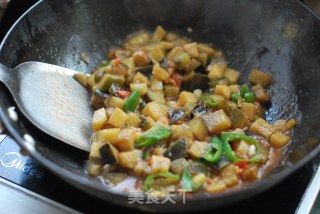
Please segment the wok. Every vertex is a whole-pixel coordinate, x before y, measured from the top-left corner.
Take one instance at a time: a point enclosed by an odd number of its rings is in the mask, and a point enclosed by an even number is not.
[[[18,112],[19,121],[11,121],[7,109],[15,104],[3,86],[0,92],[0,116],[8,130],[21,146],[25,149],[37,160],[61,178],[84,191],[104,200],[125,206],[150,211],[178,211],[214,208],[247,198],[267,189],[285,178],[315,156],[320,150],[318,143],[320,128],[318,120],[320,116],[320,86],[320,21],[314,14],[297,1],[272,0],[268,1],[254,0],[230,0],[226,1],[214,0],[179,0],[175,1],[165,0],[160,1],[152,0],[116,0],[104,1],[66,0],[62,1],[46,0],[38,3],[23,15],[14,25],[4,39],[0,47],[0,62],[11,68],[25,61],[40,61],[58,65],[80,71],[89,72],[103,59],[109,48],[119,45],[126,35],[142,29],[153,30],[159,23],[168,30],[201,42],[213,44],[225,53],[231,67],[241,71],[242,82],[246,81],[251,68],[257,67],[271,73],[276,82],[270,87],[272,98],[266,113],[267,120],[271,122],[281,118],[285,119],[296,118],[299,122],[293,134],[293,142],[285,149],[283,158],[267,176],[246,188],[214,195],[202,194],[195,195],[185,203],[159,205],[155,204],[143,205],[137,203],[129,204],[127,195],[110,191],[98,181],[84,173],[83,162],[88,157],[87,153],[70,147],[42,133],[30,123]],[[85,52],[91,59],[91,63],[87,65],[79,59],[79,52]],[[25,144],[24,134],[30,134],[35,140],[35,147]],[[177,196],[179,201],[182,196]]]

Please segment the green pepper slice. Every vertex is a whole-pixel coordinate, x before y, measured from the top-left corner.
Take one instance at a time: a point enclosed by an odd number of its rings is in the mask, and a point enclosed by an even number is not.
[[[210,96],[206,95],[202,95],[198,98],[202,101],[203,101],[204,105],[209,107],[212,108],[216,107],[219,103],[219,102]]]
[[[140,98],[140,91],[141,90],[137,89],[133,91],[130,95],[125,102],[124,106],[124,110],[126,113],[130,112],[134,112],[139,102]]]
[[[248,162],[261,162],[261,160],[265,157],[262,153],[262,149],[258,143],[252,138],[245,135],[233,133],[225,133],[221,134],[221,140],[222,140],[226,156],[230,161],[235,162],[239,162],[243,161],[243,159],[239,157],[236,156],[232,150],[231,146],[230,145],[230,141],[237,140],[244,140],[249,143],[255,146],[256,148],[256,153],[252,158],[248,159]]]
[[[151,187],[153,180],[160,177],[167,179],[167,182],[165,183],[175,183],[179,181],[180,180],[180,176],[176,174],[173,174],[169,172],[162,172],[158,173],[147,176],[144,183],[144,187],[145,191],[149,190]]]
[[[215,136],[211,138],[210,143],[210,147],[205,153],[203,156],[203,158],[207,161],[211,163],[216,162],[217,162],[222,158],[223,152],[223,144],[220,139],[216,136]]]
[[[140,136],[136,141],[138,143],[137,145],[138,147],[147,146],[151,145],[160,141],[160,140],[168,138],[172,133],[172,131],[164,127],[159,125],[155,125]]]
[[[185,191],[192,192],[196,191],[201,188],[202,185],[198,185],[194,184],[193,180],[192,182],[192,176],[191,178],[189,171],[185,169],[182,176],[181,182],[180,182],[182,187]]]

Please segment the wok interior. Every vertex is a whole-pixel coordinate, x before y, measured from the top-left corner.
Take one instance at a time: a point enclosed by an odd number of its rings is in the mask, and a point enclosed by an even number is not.
[[[318,19],[297,2],[291,1],[286,2],[278,1],[239,1],[235,0],[225,1],[214,0],[210,1],[199,0],[173,1],[138,0],[108,1],[97,0],[93,1],[75,0],[67,1],[46,1],[37,6],[22,19],[6,40],[0,51],[0,62],[10,67],[14,67],[20,63],[27,61],[40,61],[59,65],[81,71],[89,72],[105,57],[107,52],[111,47],[118,46],[127,34],[146,29],[152,31],[159,23],[169,31],[172,31],[196,41],[212,44],[225,53],[230,66],[241,72],[242,82],[246,82],[250,70],[255,67],[271,73],[274,78],[274,83],[270,88],[272,100],[268,107],[266,115],[268,121],[273,121],[281,118],[286,119],[294,118],[298,119],[298,125],[293,134],[293,141],[286,150],[283,161],[267,176],[272,176],[291,166],[307,156],[315,149],[318,144],[320,113],[318,109],[320,105],[318,97],[320,93],[320,88],[318,84],[320,77],[320,23]],[[48,160],[76,175],[87,176],[83,170],[83,160],[87,159],[87,154],[64,145],[40,133],[30,124],[22,119],[19,123],[19,128],[31,133],[37,141],[35,149]],[[3,89],[0,93],[3,99],[2,105],[10,105],[11,101]],[[79,59],[80,52],[84,52],[91,60],[89,66]]]

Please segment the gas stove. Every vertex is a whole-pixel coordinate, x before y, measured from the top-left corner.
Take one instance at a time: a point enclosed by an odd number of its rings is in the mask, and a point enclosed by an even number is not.
[[[31,157],[25,154],[11,137],[7,135],[0,135],[0,207],[1,213],[93,213],[112,210],[134,212],[139,212],[126,208],[117,206],[101,200],[87,194],[71,186],[60,179],[50,172]],[[318,195],[318,191],[320,184],[320,170],[319,168],[320,158],[317,157],[282,182],[268,190],[249,199],[224,207],[213,210],[207,210],[202,212],[214,213],[297,213],[320,213],[320,199]],[[33,4],[37,1],[35,0],[11,0],[0,24],[0,42],[9,28],[19,16]]]

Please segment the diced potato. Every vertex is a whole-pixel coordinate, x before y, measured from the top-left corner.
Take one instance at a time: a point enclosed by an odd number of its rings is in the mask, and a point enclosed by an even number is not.
[[[192,131],[190,127],[184,124],[182,125],[172,125],[171,127],[172,131],[172,135],[171,138],[174,139],[178,139],[184,137],[186,139],[193,139],[193,136]]]
[[[160,41],[164,39],[165,38],[167,33],[166,32],[161,26],[157,26],[157,27],[152,37],[152,40],[155,41]]]
[[[164,96],[167,98],[171,98],[178,97],[180,92],[180,87],[172,85],[166,84],[164,87]]]
[[[201,62],[202,66],[206,66],[208,61],[208,53],[203,51],[201,53],[200,51],[198,58],[197,59]]]
[[[140,91],[140,95],[142,96],[146,94],[147,90],[147,84],[145,83],[131,83],[130,86],[130,90],[133,91],[137,89],[141,90]]]
[[[184,52],[180,54],[173,57],[172,59],[175,63],[176,65],[179,69],[183,69],[188,70],[187,68],[189,67],[191,63],[191,59],[188,53]]]
[[[160,80],[154,77],[152,79],[151,77],[150,83],[150,87],[152,91],[163,91],[163,82]]]
[[[274,147],[277,148],[281,148],[286,145],[290,141],[290,137],[280,132],[276,132],[272,134],[269,139],[269,143]]]
[[[273,127],[266,121],[264,119],[258,118],[250,127],[250,131],[254,133],[262,136],[266,138],[266,139],[270,139],[269,138],[274,131]]]
[[[207,127],[202,118],[198,117],[194,117],[189,123],[189,125],[192,131],[194,137],[199,140],[203,140],[207,137],[209,132]]]
[[[228,106],[226,102],[226,99],[221,95],[210,95],[211,97],[217,101],[218,101],[218,105],[217,106],[218,108],[223,110],[228,114],[229,114],[229,110]]]
[[[152,119],[157,120],[160,118],[160,116],[165,115],[166,115],[166,113],[163,109],[159,103],[155,102],[149,102],[144,108],[142,111],[143,115],[148,116],[150,116]]]
[[[125,102],[126,101],[118,97],[113,96],[109,96],[104,102],[104,105],[108,107],[115,108],[123,109],[123,107]]]
[[[219,132],[228,130],[231,126],[231,122],[229,118],[223,110],[219,110],[212,113],[208,114],[203,117],[205,123],[208,128],[209,132],[214,133],[219,133]]]
[[[126,122],[126,126],[128,127],[133,126],[131,127],[136,127],[136,128],[140,127],[141,120],[137,114],[135,113],[130,112],[129,114],[128,112],[128,120]]]
[[[165,103],[164,95],[163,91],[152,91],[152,90],[148,88],[147,91],[147,95],[149,99],[158,103],[163,104]]]
[[[212,193],[218,193],[224,191],[227,187],[223,181],[219,180],[220,181],[213,181],[209,184],[205,185],[205,188],[207,192]]]
[[[270,97],[267,91],[259,84],[252,87],[252,90],[255,95],[255,99],[259,102],[268,102],[270,99]]]
[[[167,150],[167,148],[159,147],[158,147],[154,149],[153,154],[153,155],[160,156],[166,156],[164,154]]]
[[[236,155],[242,158],[247,159],[248,157],[249,146],[248,143],[247,143],[243,140],[241,140],[237,146],[235,151]]]
[[[131,150],[133,151],[124,152],[120,152],[119,155],[119,166],[124,168],[133,169],[139,160],[140,161],[142,158],[142,151],[138,150]]]
[[[196,103],[197,101],[197,99],[193,93],[185,91],[182,91],[179,96],[178,102],[180,106],[184,106],[185,104],[189,102]]]
[[[155,64],[153,67],[152,72],[153,75],[160,80],[166,82],[169,80],[170,76],[170,75],[166,70],[161,67],[160,66],[159,64]]]
[[[151,163],[151,174],[153,174],[161,172],[168,172],[170,167],[171,160],[168,158],[160,156],[152,155],[150,163]]]
[[[272,81],[272,77],[268,74],[264,72],[257,69],[253,69],[249,75],[249,81],[255,84],[259,84],[263,87],[265,88],[270,85],[270,84]]]
[[[235,108],[232,109],[231,114],[231,118],[230,116],[232,128],[241,128],[241,129],[245,127],[248,121],[248,118],[246,114],[241,110],[235,107]]]
[[[225,85],[217,85],[215,89],[215,93],[216,95],[220,95],[224,97],[225,99],[230,100],[231,91],[229,87]]]
[[[138,161],[133,170],[134,174],[138,176],[145,176],[150,175],[151,171],[151,168],[146,161],[141,160],[139,161]]]
[[[130,46],[141,46],[145,44],[150,41],[149,35],[146,33],[140,33],[136,34],[129,38],[126,44]]]
[[[116,142],[115,147],[121,152],[126,151],[130,151],[134,149],[134,143],[138,136],[136,129],[132,128],[125,128],[127,129],[123,129],[118,136],[118,138]]]
[[[230,164],[228,165],[222,169],[221,174],[221,176],[226,186],[229,187],[233,186],[239,183],[239,179],[237,175],[237,168],[234,164]]]
[[[138,50],[140,51],[136,51],[133,55],[133,60],[136,67],[143,67],[147,65],[151,62],[147,55],[144,51]]]
[[[90,160],[86,162],[85,167],[86,170],[90,175],[95,176],[99,176],[101,174],[102,170],[102,164],[96,163],[94,161],[90,161]]]
[[[177,159],[171,162],[170,168],[170,172],[171,171],[176,174],[180,174],[181,175],[185,169],[186,169],[189,164],[187,160],[184,158],[181,158]]]
[[[242,179],[248,181],[252,181],[257,179],[258,178],[259,168],[256,164],[249,164],[251,165],[247,165],[247,166],[241,174]]]
[[[173,48],[173,44],[170,42],[162,41],[160,42],[161,48],[163,51],[167,51]]]
[[[114,110],[113,106],[111,109],[111,107],[107,107],[106,109],[105,107],[107,117],[108,117],[109,119],[112,114]]]
[[[255,117],[256,113],[256,110],[254,104],[250,103],[245,103],[244,101],[241,105],[241,109],[245,114],[250,121],[253,121]]]
[[[231,94],[235,92],[240,93],[240,86],[237,84],[233,84],[229,86],[230,90],[230,92]]]
[[[205,152],[209,149],[210,145],[209,143],[201,141],[194,141],[194,143],[193,143],[188,151],[188,154],[194,158],[202,158]]]
[[[205,182],[207,178],[205,174],[204,173],[200,173],[196,175],[192,178],[193,183],[198,186],[202,186]]]
[[[289,130],[290,130],[295,127],[297,123],[296,120],[292,119],[288,120],[290,121],[287,121],[286,125],[286,129]]]
[[[96,75],[92,74],[88,77],[87,82],[88,85],[91,89],[95,84],[95,76]]]
[[[216,64],[212,65],[210,71],[209,69],[208,77],[211,81],[212,80],[218,79],[223,77],[226,69],[227,67],[227,65],[226,64],[214,63]]]
[[[105,143],[99,142],[93,142],[91,146],[90,154],[89,155],[89,159],[90,161],[94,161],[98,163],[102,163],[102,158],[100,152],[100,148],[105,145]]]
[[[197,44],[196,42],[192,42],[194,43],[190,43],[183,46],[186,52],[192,57],[198,57],[199,54]]]
[[[128,118],[128,116],[125,112],[118,108],[115,108],[115,109],[110,117],[108,121],[109,124],[113,126],[113,127],[120,128],[124,126]]]
[[[286,120],[278,120],[276,121],[272,124],[272,125],[275,131],[285,131],[286,129],[286,122],[287,124]]]
[[[213,56],[216,52],[217,51],[207,45],[200,43],[198,45],[198,50],[199,52],[203,51],[208,53],[209,55]]]
[[[147,130],[154,126],[155,122],[152,118],[148,116],[149,117],[143,117],[142,115],[141,120],[141,121],[140,125],[143,130]]]
[[[238,81],[240,76],[240,72],[236,70],[229,68],[228,68],[225,70],[224,77],[228,77],[230,81],[231,84],[236,84]]]
[[[148,55],[153,61],[158,62],[162,61],[165,55],[164,54],[163,50],[161,48],[157,47],[155,49],[154,47]]]
[[[187,65],[186,68],[187,71],[192,71],[196,70],[200,65],[201,67],[201,62],[193,58],[192,58],[190,62],[191,63]]]
[[[157,121],[157,124],[159,124],[163,126],[168,126],[169,124],[169,120],[167,116],[163,115],[161,115]]]
[[[165,40],[171,42],[177,39],[178,37],[178,35],[171,32],[168,32],[165,39],[167,39]]]
[[[98,132],[98,136],[99,140],[103,143],[107,143],[108,142],[114,145],[115,145],[118,139],[118,136],[121,130],[119,129],[121,128],[107,128],[109,129],[104,129]]]
[[[184,51],[182,47],[177,47],[173,48],[167,55],[167,58],[171,60],[175,57],[183,53],[184,53]]]
[[[139,72],[138,71],[134,77],[133,76],[132,82],[135,83],[144,83],[149,84],[149,80],[148,77],[143,74]]]
[[[92,124],[93,132],[95,132],[102,129],[106,126],[107,122],[107,118],[105,109],[103,108],[100,109],[95,111],[93,115]]]

